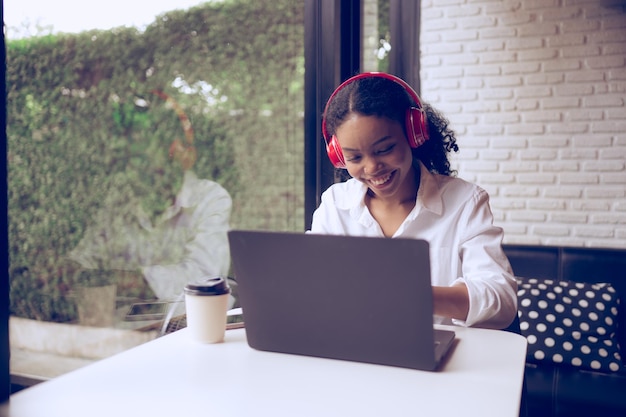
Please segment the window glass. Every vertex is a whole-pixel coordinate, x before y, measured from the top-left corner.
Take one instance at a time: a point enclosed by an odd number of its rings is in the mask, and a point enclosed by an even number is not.
[[[178,1],[103,2],[100,13],[92,2],[61,2],[10,0],[4,2],[7,43],[7,113],[12,374],[28,373],[46,378],[157,337],[163,329],[162,311],[153,306],[136,306],[137,315],[128,315],[133,304],[149,301],[178,301],[185,283],[211,275],[232,275],[225,231],[232,228],[302,231],[304,227],[303,176],[304,6],[300,0],[271,0]],[[58,369],[45,369],[35,364],[39,355],[54,355],[46,362],[59,364]],[[54,21],[54,11],[62,11],[71,22]],[[107,9],[127,21],[107,21]],[[168,311],[176,316],[185,312],[175,302]],[[144,6],[143,14],[134,16],[134,3]]]
[[[362,5],[363,14],[362,19],[363,30],[362,31],[362,72],[378,71],[387,72],[389,69],[389,53],[391,49],[390,38],[389,0],[363,0]]]

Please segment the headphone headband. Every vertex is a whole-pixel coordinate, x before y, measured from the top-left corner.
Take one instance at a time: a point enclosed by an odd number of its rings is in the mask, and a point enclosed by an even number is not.
[[[401,86],[415,102],[415,106],[411,106],[407,109],[405,119],[405,125],[408,143],[412,148],[416,148],[420,146],[429,138],[427,121],[420,98],[413,88],[402,79],[391,74],[380,72],[366,72],[354,76],[341,83],[333,92],[326,103],[323,115],[322,124],[322,132],[326,145],[327,153],[331,161],[336,168],[346,168],[344,157],[339,144],[335,135],[329,138],[326,123],[326,115],[331,102],[342,89],[347,85],[358,80],[366,78],[382,78],[393,81]]]

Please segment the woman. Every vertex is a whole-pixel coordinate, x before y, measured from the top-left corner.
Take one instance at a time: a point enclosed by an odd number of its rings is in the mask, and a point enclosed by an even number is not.
[[[352,178],[333,185],[323,193],[321,203],[313,216],[311,233],[424,239],[430,243],[431,270],[435,321],[441,323],[497,328],[504,328],[512,322],[517,310],[516,285],[509,263],[501,247],[503,231],[494,226],[487,193],[483,189],[453,176],[447,156],[449,152],[458,150],[454,133],[449,129],[447,120],[428,105],[422,106],[419,97],[404,81],[386,73],[365,73],[351,78],[337,88],[326,105],[322,128],[329,156],[335,167],[345,169]]]

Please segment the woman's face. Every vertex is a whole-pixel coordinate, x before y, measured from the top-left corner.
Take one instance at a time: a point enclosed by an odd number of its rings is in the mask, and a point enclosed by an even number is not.
[[[345,160],[347,170],[352,177],[364,183],[373,192],[374,196],[383,199],[397,199],[401,201],[416,194],[417,186],[415,182],[412,152],[404,133],[401,125],[397,122],[387,118],[374,116],[367,116],[353,113],[336,129],[336,137],[341,147]]]

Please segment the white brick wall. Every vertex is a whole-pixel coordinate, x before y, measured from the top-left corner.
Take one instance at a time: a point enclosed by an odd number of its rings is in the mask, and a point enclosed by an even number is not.
[[[454,158],[453,164],[459,176],[480,185],[490,193],[496,223],[505,229],[505,242],[573,246],[626,247],[626,4],[618,0],[423,0],[421,29],[421,96],[446,114],[458,135],[460,151]]]

